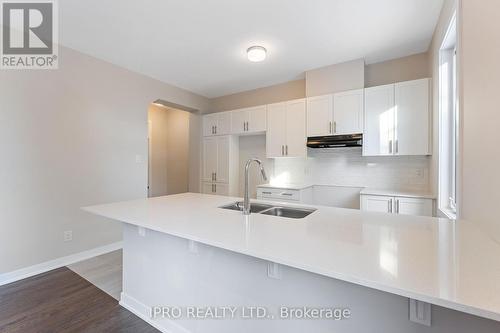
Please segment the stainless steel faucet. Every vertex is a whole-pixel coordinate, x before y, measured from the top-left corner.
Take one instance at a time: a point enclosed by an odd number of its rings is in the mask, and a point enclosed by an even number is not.
[[[248,160],[247,161],[245,167],[245,184],[244,195],[243,214],[246,215],[250,215],[251,209],[250,205],[249,192],[249,167],[252,162],[256,162],[260,167],[261,174],[263,179],[267,182],[267,177],[263,166],[262,161],[256,158],[252,158]]]

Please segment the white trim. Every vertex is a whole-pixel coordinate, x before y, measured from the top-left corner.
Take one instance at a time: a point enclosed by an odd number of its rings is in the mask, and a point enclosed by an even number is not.
[[[133,297],[126,294],[122,291],[119,304],[123,307],[131,312],[149,324],[163,333],[192,333],[192,332],[171,320],[165,319],[161,319],[161,321],[156,321],[152,319],[151,314],[151,308]]]
[[[68,256],[62,257],[45,262],[6,273],[0,274],[0,286],[8,284],[55,269],[62,267],[84,260],[120,249],[123,247],[122,241],[110,244],[73,254]]]

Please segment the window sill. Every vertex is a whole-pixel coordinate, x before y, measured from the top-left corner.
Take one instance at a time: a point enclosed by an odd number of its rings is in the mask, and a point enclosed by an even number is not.
[[[443,216],[447,218],[452,220],[456,220],[457,217],[455,212],[448,208],[440,208],[438,209],[442,216]]]

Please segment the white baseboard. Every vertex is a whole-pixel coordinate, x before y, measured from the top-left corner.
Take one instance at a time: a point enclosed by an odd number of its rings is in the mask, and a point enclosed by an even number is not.
[[[151,318],[151,307],[146,305],[134,298],[122,292],[121,295],[119,304],[149,324],[163,333],[190,333],[192,332],[170,320],[165,319],[161,319],[156,321]]]
[[[5,285],[20,280],[46,272],[55,269],[62,267],[84,260],[120,249],[124,246],[122,242],[114,243],[77,253],[38,264],[2,274],[0,274],[0,286]]]

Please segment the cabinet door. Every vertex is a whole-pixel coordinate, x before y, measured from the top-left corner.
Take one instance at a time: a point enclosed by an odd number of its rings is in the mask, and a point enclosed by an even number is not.
[[[306,140],[307,142],[306,133],[306,103],[305,99],[304,99],[287,102],[286,111],[286,132],[285,155],[288,157],[306,157],[307,153]]]
[[[333,104],[334,134],[339,135],[354,134],[363,133],[363,123],[364,101],[364,89],[359,89],[336,94],[333,95]]]
[[[275,104],[267,105],[267,123],[266,148],[266,156],[269,158],[281,157],[284,156],[284,148],[286,140],[286,115],[287,107],[286,103],[279,103]]]
[[[366,211],[378,212],[391,213],[393,212],[394,201],[394,197],[385,196],[381,196],[361,195],[361,210]]]
[[[365,89],[364,95],[365,98],[364,109],[365,107],[364,118],[363,156],[370,156],[393,155],[393,150],[395,125],[394,118],[394,84]]]
[[[217,117],[216,132],[217,135],[225,135],[230,134],[231,128],[231,112],[219,112],[221,113],[216,113]]]
[[[333,134],[333,100],[332,95],[325,95],[323,96],[319,96],[307,98],[307,136],[309,137],[329,135]]]
[[[217,195],[228,196],[229,194],[229,186],[226,184],[224,184],[216,183],[214,187],[215,187],[215,192]]]
[[[203,115],[203,135],[206,136],[210,136],[215,135],[215,127],[217,123],[217,116],[218,115],[214,114]]]
[[[217,138],[213,137],[208,137],[203,139],[203,181],[214,181],[215,177],[215,173],[217,172]]]
[[[415,198],[395,197],[395,212],[399,214],[407,215],[424,216],[433,216],[433,201],[430,199],[419,198]]]
[[[216,182],[225,183],[229,183],[229,166],[230,144],[228,136],[221,136],[216,138],[217,142],[217,165],[215,179]]]
[[[429,139],[429,129],[430,125],[429,120],[429,79],[423,79],[421,80],[410,81],[395,84],[395,100],[396,110],[395,112],[396,126],[395,146],[394,153],[400,155],[426,155],[430,154]]]
[[[267,106],[262,106],[254,107],[248,109],[248,125],[247,132],[262,132],[266,131],[267,127]]]
[[[203,182],[202,187],[202,193],[207,194],[215,194],[216,192],[215,183],[211,183]]]
[[[239,109],[241,110],[236,110],[232,111],[231,122],[231,133],[236,134],[242,134],[246,132],[246,125],[245,125],[248,119],[248,113],[247,109]]]

